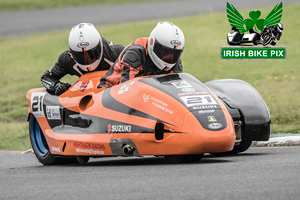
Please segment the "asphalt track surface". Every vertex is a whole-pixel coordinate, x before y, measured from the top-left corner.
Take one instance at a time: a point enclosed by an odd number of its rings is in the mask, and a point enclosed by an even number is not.
[[[226,12],[226,2],[228,1],[234,5],[238,10],[248,8],[258,9],[264,6],[274,6],[281,1],[285,5],[297,2],[300,2],[299,0],[219,0],[173,0],[171,1],[153,2],[131,3],[112,5],[78,7],[73,7],[58,9],[53,9],[29,11],[8,12],[0,13],[0,38],[14,36],[18,36],[41,32],[45,32],[59,30],[69,30],[75,25],[82,22],[89,22],[98,25],[117,23],[136,21],[155,19],[166,19],[176,17],[197,15],[215,12]]]
[[[188,164],[167,164],[163,158],[159,157],[102,158],[92,159],[87,166],[72,165],[56,166],[42,166],[37,160],[33,154],[17,155],[6,155],[0,154],[0,200],[12,199],[16,200],[21,199],[108,199],[119,199],[123,200],[132,199],[203,199],[226,200],[245,199],[282,200],[299,199],[300,193],[299,187],[300,183],[300,146],[293,147],[252,147],[242,154],[233,156],[215,157],[208,154],[198,163]]]

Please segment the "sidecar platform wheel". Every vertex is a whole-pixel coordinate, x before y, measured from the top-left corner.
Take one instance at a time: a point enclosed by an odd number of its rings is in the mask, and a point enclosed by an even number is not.
[[[76,156],[76,158],[77,162],[81,165],[86,165],[88,162],[90,157],[86,156]]]
[[[171,164],[177,164],[182,163],[183,159],[183,155],[168,155],[164,156],[167,162]]]
[[[183,159],[183,163],[194,163],[198,162],[203,158],[204,154],[194,154],[190,155],[184,155]]]

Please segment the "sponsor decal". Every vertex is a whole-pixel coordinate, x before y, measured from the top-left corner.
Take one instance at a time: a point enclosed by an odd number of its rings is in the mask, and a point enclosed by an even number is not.
[[[172,115],[173,113],[173,111],[168,109],[168,108],[165,107],[161,105],[156,103],[157,102],[152,102],[152,105],[168,113]]]
[[[99,150],[105,150],[105,148],[104,144],[95,143],[85,142],[73,142],[73,146],[79,148],[93,149],[96,150],[94,149]]]
[[[168,104],[154,97],[149,95],[143,94],[143,96],[144,102],[148,102],[150,98],[151,102],[152,100],[151,104],[157,108],[158,108],[172,115],[173,113],[173,111],[167,108],[168,106]]]
[[[195,92],[195,89],[194,88],[186,87],[188,88],[184,88],[180,89],[183,90],[181,91],[187,93],[191,93]]]
[[[180,46],[181,44],[182,43],[178,40],[171,40],[170,43],[175,46]]]
[[[151,95],[151,100],[160,104],[166,107],[168,107],[168,104],[152,96]]]
[[[90,81],[87,82],[87,83],[80,81],[78,81],[74,83],[71,89],[71,91],[75,91],[80,90],[82,92],[84,92],[88,85],[89,85]]]
[[[104,154],[104,151],[102,151],[91,149],[84,149],[76,148],[76,152],[79,153],[85,153],[93,155]]]
[[[216,120],[215,116],[207,116],[209,122],[216,122],[218,120]]]
[[[90,45],[89,44],[88,42],[81,42],[77,44],[77,47],[80,48],[84,48]]]
[[[143,94],[143,96],[144,102],[148,102],[150,97],[150,95]]]
[[[191,107],[195,110],[208,109],[213,109],[217,108],[217,105],[205,105],[201,106],[195,106]]]
[[[208,123],[208,128],[211,129],[217,129],[222,128],[223,125],[220,123],[210,123],[209,125]]]
[[[227,2],[227,13],[228,21],[231,27],[231,31],[227,35],[227,43],[230,45],[243,45],[243,47],[221,47],[221,59],[254,59],[258,60],[265,59],[274,59],[278,60],[282,59],[286,59],[286,47],[267,47],[265,46],[269,45],[275,46],[281,38],[283,31],[284,27],[281,21],[283,10],[283,6],[282,2],[276,5],[267,16],[265,19],[261,18],[261,11],[249,11],[249,18],[244,19],[237,9],[231,4]],[[264,47],[246,47],[251,45],[263,45]],[[244,44],[247,43],[247,46]]]
[[[131,125],[114,125],[108,124],[107,128],[107,132],[110,133],[130,133],[131,131]]]
[[[214,113],[214,110],[200,110],[199,109],[198,114],[205,114],[210,113]]]
[[[191,93],[179,93],[178,96],[191,96],[195,95],[208,94],[207,92],[193,92]]]
[[[183,88],[192,87],[189,83],[183,80],[178,80],[180,81],[172,81],[171,84],[177,88],[181,88],[179,89]]]
[[[38,92],[34,93],[32,93],[31,98],[31,110],[35,117],[43,117],[44,115],[44,110],[43,105],[44,97],[46,93]]]
[[[128,91],[130,86],[134,84],[134,81],[132,81],[126,84],[122,85],[118,92],[118,95],[122,94],[127,91]]]
[[[59,147],[53,147],[51,148],[53,152],[61,152]]]
[[[46,111],[47,119],[50,120],[61,120],[60,109],[60,107],[58,106],[46,106]]]
[[[187,107],[192,107],[206,105],[213,105],[217,104],[217,103],[211,95],[196,95],[192,96],[184,96],[180,97],[183,102],[184,102]]]

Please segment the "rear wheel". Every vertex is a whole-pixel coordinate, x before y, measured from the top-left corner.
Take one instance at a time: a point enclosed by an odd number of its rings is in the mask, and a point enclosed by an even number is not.
[[[29,134],[32,147],[35,154],[38,160],[44,165],[53,165],[55,161],[55,159],[54,155],[51,154],[50,150],[44,135],[34,115],[31,115],[29,121]]]

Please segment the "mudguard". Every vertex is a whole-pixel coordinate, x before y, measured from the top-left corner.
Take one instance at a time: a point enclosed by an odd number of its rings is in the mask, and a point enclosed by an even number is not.
[[[205,83],[205,85],[209,87],[227,106],[228,110],[233,118],[238,118],[236,110],[237,108],[240,113],[240,117],[243,122],[242,139],[250,139],[254,141],[267,141],[269,138],[271,130],[270,122],[271,122],[270,114],[267,106],[263,99],[256,89],[246,82],[241,80],[231,79],[222,79],[220,80],[216,80]]]

